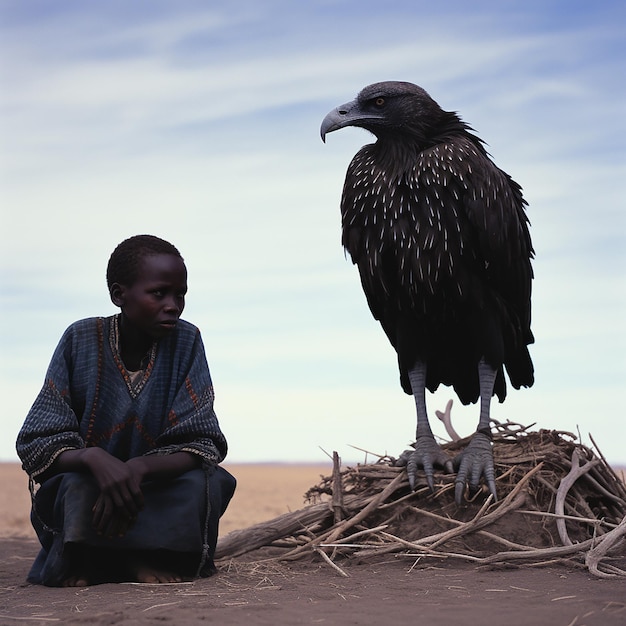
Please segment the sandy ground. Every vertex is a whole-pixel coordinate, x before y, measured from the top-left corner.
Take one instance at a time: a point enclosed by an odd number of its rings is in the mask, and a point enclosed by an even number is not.
[[[220,573],[213,578],[175,585],[103,585],[77,589],[52,589],[26,584],[25,577],[38,548],[28,520],[29,500],[26,477],[17,464],[0,464],[0,626],[15,624],[90,624],[97,626],[124,624],[185,626],[212,622],[223,625],[258,624],[425,624],[429,626],[469,624],[486,625],[614,626],[626,624],[626,579],[597,580],[581,568],[559,566],[535,568],[484,570],[460,563],[416,562],[413,558],[395,557],[372,564],[341,564],[349,577],[343,577],[319,560],[278,563],[268,559],[268,549],[219,564]],[[225,465],[238,478],[238,490],[220,526],[223,534],[272,518],[303,506],[303,493],[331,470],[329,466],[255,465]]]

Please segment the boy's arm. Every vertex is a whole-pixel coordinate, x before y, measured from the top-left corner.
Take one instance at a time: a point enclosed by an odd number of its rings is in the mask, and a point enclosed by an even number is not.
[[[120,482],[124,482],[132,476],[139,486],[144,480],[153,480],[173,478],[193,469],[200,467],[201,461],[200,456],[187,452],[177,452],[172,454],[140,456],[132,458],[125,462],[118,459],[99,447],[88,447],[74,450],[66,450],[60,454],[46,474],[46,478],[55,474],[72,471],[89,471],[95,478],[102,492],[107,491],[114,485]]]
[[[180,452],[169,455],[156,455],[136,457],[124,462],[98,447],[90,447],[81,449],[64,451],[58,456],[50,470],[50,474],[71,471],[87,471],[94,476],[101,493],[94,507],[94,528],[106,536],[123,535],[132,524],[143,507],[143,495],[140,487],[144,480],[155,480],[172,478],[200,466],[200,458],[193,454],[185,452]]]
[[[198,455],[191,453],[182,451],[163,455],[154,454],[136,457],[128,460],[127,464],[131,466],[134,472],[141,476],[142,480],[155,480],[173,478],[193,469],[199,468],[201,464],[201,459]]]

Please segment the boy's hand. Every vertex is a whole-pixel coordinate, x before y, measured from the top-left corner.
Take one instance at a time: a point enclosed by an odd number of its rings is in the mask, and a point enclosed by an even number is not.
[[[132,525],[143,507],[143,495],[141,489],[141,483],[143,479],[142,467],[140,464],[123,462],[100,448],[89,448],[89,453],[84,461],[95,478],[101,493],[93,509],[93,524],[97,531],[108,537],[124,535]]]
[[[110,497],[104,494],[100,494],[93,508],[93,526],[98,533],[109,539],[111,538],[124,536],[137,520],[136,516],[129,517],[127,512],[116,507],[113,503]]]

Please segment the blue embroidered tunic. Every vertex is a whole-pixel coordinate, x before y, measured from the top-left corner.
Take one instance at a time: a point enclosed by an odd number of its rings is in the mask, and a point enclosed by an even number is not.
[[[174,331],[153,344],[148,364],[136,384],[122,362],[117,346],[117,327],[115,317],[85,319],[72,324],[65,332],[52,358],[43,388],[36,399],[18,436],[17,450],[26,472],[34,479],[48,468],[63,450],[99,446],[122,460],[145,454],[163,454],[185,451],[198,455],[207,465],[217,465],[226,455],[227,445],[213,408],[214,393],[200,332],[195,326],[180,319]]]

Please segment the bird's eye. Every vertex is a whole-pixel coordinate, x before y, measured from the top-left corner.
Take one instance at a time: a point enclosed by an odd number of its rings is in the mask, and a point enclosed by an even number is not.
[[[385,100],[383,97],[379,97],[375,99],[374,103],[377,107],[381,107],[385,104]]]

